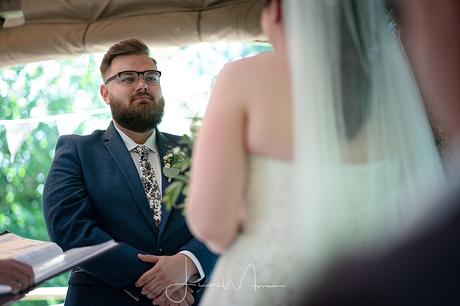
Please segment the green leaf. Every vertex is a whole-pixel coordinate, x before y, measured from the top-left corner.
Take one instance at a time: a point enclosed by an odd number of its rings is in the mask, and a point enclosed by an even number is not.
[[[165,195],[163,196],[163,200],[167,209],[171,210],[174,208],[184,186],[184,183],[179,181],[175,181],[168,185],[168,186],[165,191]]]
[[[183,182],[184,184],[188,185],[189,181],[189,178],[184,175],[179,175],[174,178],[177,181]]]
[[[164,167],[163,170],[164,175],[169,178],[175,178],[179,175],[181,170],[178,168],[168,168]]]

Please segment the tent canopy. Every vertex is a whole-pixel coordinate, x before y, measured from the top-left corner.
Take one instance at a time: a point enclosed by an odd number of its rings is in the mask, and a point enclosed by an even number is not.
[[[152,47],[165,46],[178,46],[201,42],[209,42],[221,40],[234,41],[254,41],[263,39],[259,22],[262,4],[260,0],[21,0],[0,0],[0,17],[23,15],[24,22],[22,25],[0,28],[0,67],[23,64],[25,63],[93,52],[102,52],[115,42],[127,37],[137,37]]]

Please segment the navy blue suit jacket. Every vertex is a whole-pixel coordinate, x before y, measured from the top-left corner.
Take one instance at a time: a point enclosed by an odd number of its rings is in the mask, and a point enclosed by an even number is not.
[[[43,197],[44,213],[46,224],[51,240],[56,242],[65,250],[72,248],[100,243],[111,239],[124,243],[114,251],[102,256],[74,271],[70,278],[66,305],[152,305],[150,301],[140,294],[140,290],[134,287],[135,281],[152,266],[142,262],[137,257],[138,252],[159,255],[172,255],[184,250],[192,252],[200,262],[207,278],[209,278],[217,257],[192,236],[188,229],[181,211],[177,210],[168,211],[163,206],[161,223],[159,230],[154,224],[146,196],[135,165],[121,137],[111,123],[106,131],[98,130],[87,136],[68,135],[60,137],[57,143],[55,157],[46,181]],[[164,154],[177,145],[179,137],[156,130],[156,139],[162,164]],[[163,193],[168,184],[167,178],[162,176]],[[196,301],[203,290],[197,290]]]

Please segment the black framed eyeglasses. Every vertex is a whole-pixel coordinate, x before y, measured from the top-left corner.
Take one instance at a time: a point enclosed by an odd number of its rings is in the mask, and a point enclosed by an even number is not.
[[[119,83],[125,86],[131,86],[136,85],[141,75],[144,81],[148,85],[155,85],[159,84],[161,75],[161,71],[155,70],[147,70],[142,72],[134,71],[123,71],[116,74],[110,77],[105,81],[105,85],[117,78]]]

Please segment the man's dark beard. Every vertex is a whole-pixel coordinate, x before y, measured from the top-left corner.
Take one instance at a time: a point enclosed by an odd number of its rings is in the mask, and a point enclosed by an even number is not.
[[[113,119],[121,126],[129,130],[136,132],[145,132],[156,127],[161,122],[164,112],[165,103],[163,97],[155,102],[143,103],[138,104],[130,102],[129,106],[124,106],[122,102],[112,97],[110,105]]]

